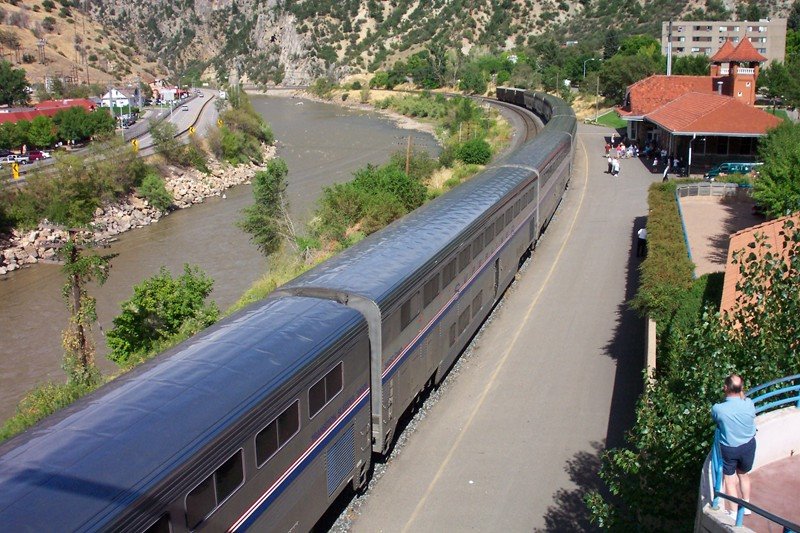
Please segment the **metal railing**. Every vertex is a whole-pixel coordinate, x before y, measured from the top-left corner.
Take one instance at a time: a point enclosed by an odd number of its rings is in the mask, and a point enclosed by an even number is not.
[[[719,499],[722,498],[738,504],[735,526],[742,526],[745,508],[783,527],[784,533],[800,533],[800,525],[778,516],[748,502],[722,492],[723,468],[719,438],[719,428],[715,432],[711,455],[711,462],[714,479],[714,497],[712,505],[713,509],[719,509]],[[800,408],[800,374],[780,378],[758,386],[748,391],[746,396],[751,398],[755,405],[755,411],[757,415],[767,412],[777,410],[791,404],[796,407]]]

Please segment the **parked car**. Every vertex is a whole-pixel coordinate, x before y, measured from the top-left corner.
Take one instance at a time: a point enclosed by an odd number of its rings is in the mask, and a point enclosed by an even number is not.
[[[713,179],[720,175],[741,174],[753,174],[757,172],[757,167],[763,164],[762,163],[750,162],[723,162],[710,170],[703,176],[707,179]]]
[[[29,163],[30,162],[30,158],[28,154],[15,155],[14,160],[16,162],[24,165]]]
[[[187,105],[183,105],[182,108],[183,111],[187,111],[189,110],[189,106]]]
[[[50,158],[51,156],[49,152],[37,150],[32,150],[27,154],[31,162]]]
[[[10,153],[10,154],[0,157],[0,164],[9,164],[15,162],[16,158],[16,154]]]
[[[13,152],[9,151],[11,150],[4,149],[0,149],[0,158],[5,158],[9,156],[9,155],[13,155]]]

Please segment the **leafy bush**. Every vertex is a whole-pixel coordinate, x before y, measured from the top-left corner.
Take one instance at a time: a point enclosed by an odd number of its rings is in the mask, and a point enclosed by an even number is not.
[[[169,209],[173,202],[172,196],[166,189],[164,179],[154,172],[148,172],[142,181],[141,185],[138,189],[138,193],[148,201],[152,206],[161,211],[165,212]]]
[[[632,302],[633,307],[643,314],[648,315],[662,328],[667,328],[680,304],[681,299],[691,287],[694,266],[689,259],[683,236],[683,232],[675,196],[676,182],[651,184],[648,199],[650,211],[647,223],[648,256],[642,264],[640,286]]]
[[[284,236],[288,233],[285,226],[288,215],[288,208],[285,195],[287,184],[288,167],[283,159],[278,158],[268,161],[266,170],[257,172],[253,178],[253,189],[254,203],[243,210],[244,217],[237,225],[251,235],[251,240],[265,256],[277,252],[280,247]]]
[[[457,158],[467,164],[474,164],[485,165],[491,160],[492,154],[491,148],[485,140],[481,139],[472,139],[459,146],[457,150]]]
[[[67,406],[97,388],[97,384],[73,383],[48,383],[38,387],[29,392],[18,404],[15,415],[5,421],[0,429],[0,442],[22,432],[51,414]]]
[[[214,323],[219,318],[219,311],[215,303],[207,304],[206,300],[213,288],[213,280],[198,268],[186,264],[182,275],[174,279],[166,268],[162,267],[157,275],[147,279],[134,287],[134,295],[128,300],[122,303],[122,313],[113,320],[114,328],[106,334],[111,352],[107,357],[118,364],[126,367],[134,354],[148,354],[158,342],[181,333],[193,333]]]

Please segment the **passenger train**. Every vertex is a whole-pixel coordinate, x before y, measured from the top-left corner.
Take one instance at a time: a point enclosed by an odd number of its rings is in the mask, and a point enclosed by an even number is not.
[[[117,379],[0,446],[0,524],[4,531],[120,531],[143,532],[230,531],[309,531],[347,485],[358,488],[364,485],[374,455],[389,451],[400,416],[425,389],[440,381],[513,279],[522,257],[533,247],[555,211],[570,178],[577,123],[572,109],[555,96],[499,87],[498,98],[534,111],[546,125],[538,136],[479,175],[288,283],[270,295]]]

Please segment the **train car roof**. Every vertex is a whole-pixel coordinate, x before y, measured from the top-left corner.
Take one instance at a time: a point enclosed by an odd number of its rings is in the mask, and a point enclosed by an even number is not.
[[[551,128],[533,139],[509,157],[502,159],[475,177],[370,236],[343,252],[288,283],[285,287],[322,287],[338,291],[358,294],[376,302],[384,313],[393,305],[399,288],[416,272],[424,271],[424,266],[432,264],[457,237],[479,221],[492,215],[502,199],[527,179],[531,172],[549,161],[548,156],[555,143],[569,142],[567,135]]]
[[[348,332],[367,328],[358,312],[329,301],[306,298],[276,298],[254,304],[116,380],[1,446],[0,451],[0,522],[8,531],[83,530],[99,529],[164,478],[166,472],[178,467],[243,414],[273,393],[292,376],[313,365],[317,355],[335,345]]]

